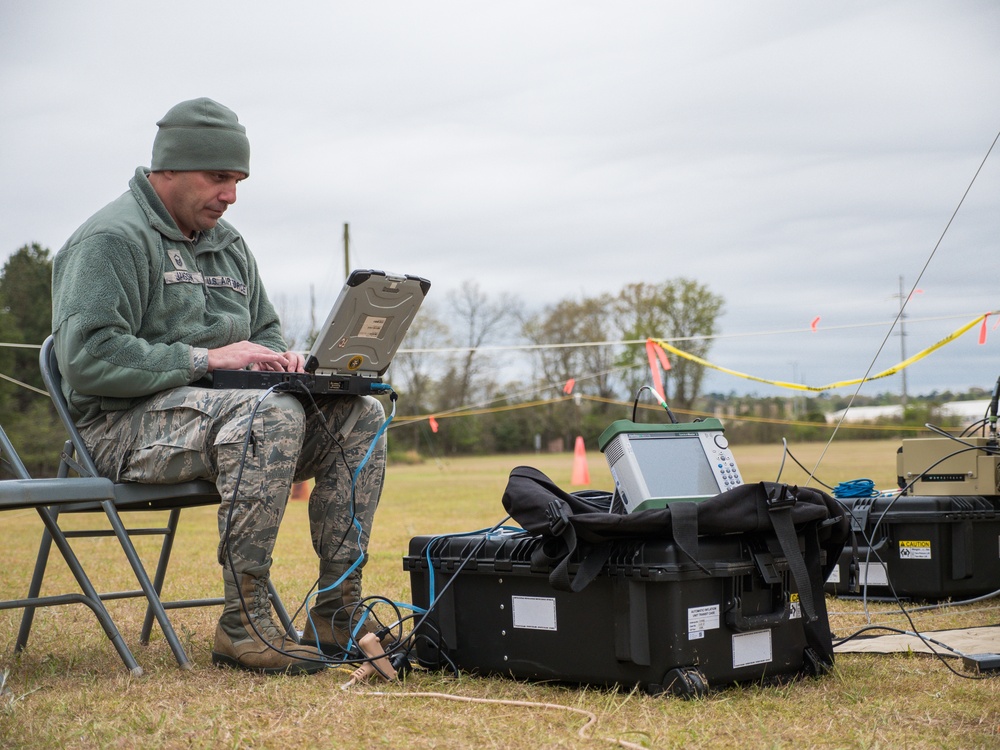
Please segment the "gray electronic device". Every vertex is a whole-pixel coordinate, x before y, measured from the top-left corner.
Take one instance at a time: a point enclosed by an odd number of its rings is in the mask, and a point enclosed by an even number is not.
[[[701,422],[670,424],[640,424],[627,420],[616,421],[603,432],[599,439],[599,446],[607,461],[619,495],[626,512],[664,507],[674,501],[699,501],[742,485],[743,481],[719,420],[709,417]]]
[[[966,437],[959,441],[946,437],[941,438],[919,438],[903,439],[897,453],[897,476],[900,487],[908,487],[907,494],[930,496],[1000,496],[1000,458],[996,444],[990,437]]]
[[[392,274],[372,269],[361,269],[351,272],[305,361],[305,373],[256,370],[214,370],[212,387],[227,389],[265,389],[277,387],[283,390],[308,392],[317,395],[366,395],[385,391],[382,379],[430,287],[430,281],[417,276]]]

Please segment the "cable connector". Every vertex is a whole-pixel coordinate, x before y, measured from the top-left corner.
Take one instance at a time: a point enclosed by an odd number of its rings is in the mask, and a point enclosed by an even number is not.
[[[394,681],[397,676],[396,670],[386,655],[376,634],[368,633],[360,638],[358,644],[369,660],[360,665],[353,673],[349,681],[341,686],[341,690],[346,690],[358,683],[366,681],[373,675],[377,674],[386,681]]]

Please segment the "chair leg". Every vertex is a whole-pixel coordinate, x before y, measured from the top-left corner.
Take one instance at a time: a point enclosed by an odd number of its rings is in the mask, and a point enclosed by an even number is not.
[[[115,534],[119,541],[153,613],[180,667],[186,669],[191,669],[192,665],[171,624],[157,592],[147,574],[113,502],[109,500],[102,503]]]
[[[273,609],[277,615],[282,626],[287,634],[296,642],[299,640],[297,632],[286,609],[285,609],[272,580],[268,578],[268,589]]]
[[[167,568],[172,551],[172,547],[178,526],[181,509],[177,508],[170,511],[158,562],[152,583],[158,597],[162,592]],[[283,605],[272,580],[269,578],[268,583],[269,595],[274,609],[285,632],[297,641],[297,632],[287,611]],[[147,608],[140,638],[140,642],[144,645],[148,644],[155,612],[151,603]]]
[[[48,529],[48,523],[43,531],[35,566],[27,597],[31,599],[38,598],[51,549],[52,535]],[[15,647],[15,653],[21,652],[27,645],[35,611],[35,607],[25,607]],[[57,511],[51,511],[52,522],[56,523]]]
[[[158,623],[180,667],[190,669],[192,664],[168,618],[161,596],[173,543],[179,521],[180,509],[170,511],[156,569],[151,581],[116,508],[110,500],[102,503],[115,535],[118,539],[146,598],[147,606],[139,642],[145,645],[149,643],[154,617]],[[129,670],[136,674],[142,672],[109,615],[99,593],[97,593],[56,523],[58,512],[53,509],[38,509],[45,525],[26,602],[38,599],[51,550],[52,541],[56,544],[85,594],[84,601],[96,614],[103,628]],[[273,608],[286,633],[297,641],[297,631],[274,586],[270,579],[268,585]],[[28,604],[24,608],[20,630],[14,650],[19,652],[26,648],[35,609],[35,604]],[[178,603],[173,606],[197,606],[198,602]]]
[[[172,546],[180,515],[180,509],[172,509],[169,513],[166,531],[163,535],[163,540],[153,580],[153,588],[159,598],[162,592],[167,567],[172,550]],[[150,639],[154,614],[153,605],[148,603],[140,636],[140,644],[148,645]]]
[[[84,593],[88,605],[93,610],[106,634],[111,641],[126,667],[133,675],[140,676],[143,672],[108,613],[99,594],[94,587],[68,542],[57,525],[57,514],[50,509],[38,507],[37,511],[46,527],[45,535],[49,542],[43,537],[43,545],[46,559],[53,540]],[[44,572],[44,559],[40,568]],[[27,639],[27,631],[24,635],[25,644]],[[36,561],[36,573],[38,573],[38,565]],[[38,596],[36,591],[32,596]],[[33,612],[33,607],[27,609]],[[30,619],[27,626],[30,628]]]
[[[49,522],[39,509],[45,527],[42,531],[42,540],[38,546],[38,555],[35,559],[35,570],[31,577],[31,582],[28,586],[28,599],[37,599],[42,589],[42,581],[45,577],[45,569],[49,561],[49,555],[52,551],[52,535],[49,531]],[[35,620],[35,607],[25,607],[21,617],[21,626],[17,634],[17,641],[14,645],[14,653],[19,653],[27,647],[32,624]],[[3,439],[5,449],[17,459],[16,464],[19,471],[14,472],[23,479],[31,479],[20,458],[15,452],[5,433]],[[54,508],[49,510],[51,522],[55,526],[59,516],[59,511]],[[65,462],[61,462],[56,477],[65,478],[67,473]],[[72,450],[72,444],[67,440],[63,450]]]

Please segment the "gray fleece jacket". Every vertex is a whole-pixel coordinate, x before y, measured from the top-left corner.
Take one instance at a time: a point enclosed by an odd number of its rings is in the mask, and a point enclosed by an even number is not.
[[[63,377],[63,389],[78,424],[87,424],[105,411],[128,409],[161,390],[192,384],[206,376],[208,350],[247,339],[277,351],[286,351],[278,317],[259,278],[256,262],[239,234],[225,221],[189,240],[177,227],[148,180],[148,171],[140,166],[129,184],[130,190],[91,217],[71,237],[54,258],[52,323],[57,357]]]

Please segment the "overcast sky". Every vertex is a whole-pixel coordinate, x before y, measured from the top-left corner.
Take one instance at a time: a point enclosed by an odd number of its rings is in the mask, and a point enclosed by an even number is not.
[[[433,281],[430,301],[443,306],[447,292],[472,279],[490,294],[517,293],[529,307],[618,290],[627,283],[691,277],[725,298],[725,312],[709,360],[755,376],[820,385],[879,371],[901,359],[901,339],[887,334],[899,305],[900,277],[908,292],[927,265],[907,313],[905,347],[909,356],[983,313],[999,308],[1000,152],[984,160],[1000,128],[1000,2],[944,2],[468,2],[61,2],[0,3],[0,258],[33,241],[56,251],[77,225],[124,190],[135,166],[148,165],[156,121],[177,101],[207,95],[234,109],[249,131],[252,173],[226,217],[240,229],[258,258],[271,295],[293,316],[305,316],[311,284],[323,317],[343,278],[343,225],[350,223],[353,265],[417,274]],[[993,387],[1000,372],[1000,332],[993,317],[986,345],[978,345],[978,328],[909,369],[909,393]],[[784,395],[788,392],[713,373],[706,389]],[[863,394],[900,389],[899,377],[868,385]],[[971,189],[947,232],[946,227],[970,184]]]

